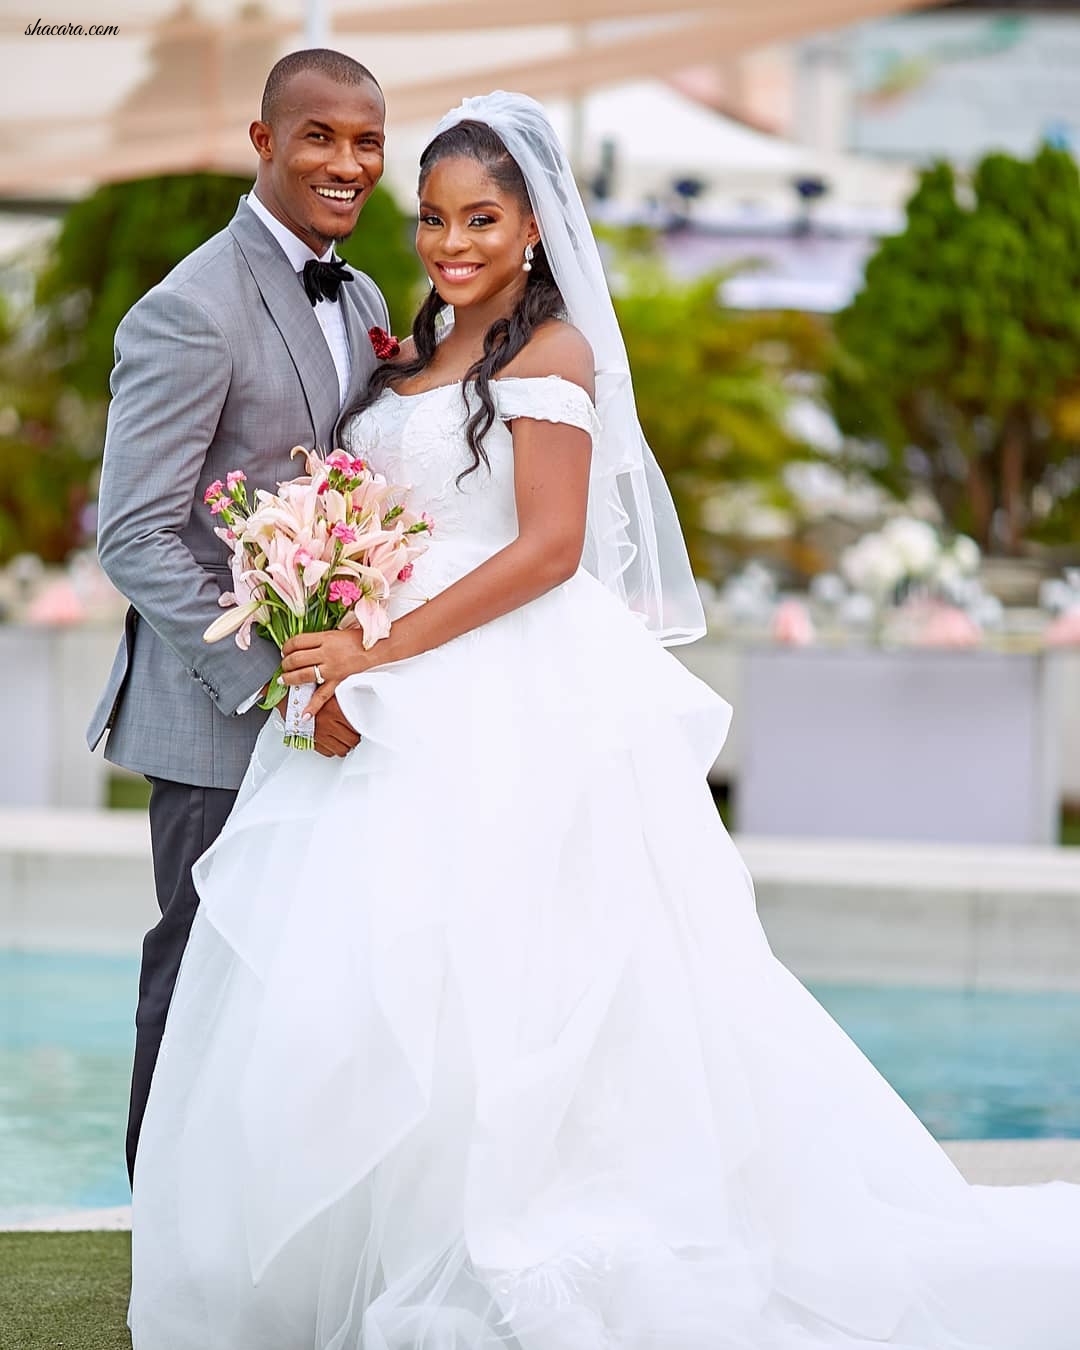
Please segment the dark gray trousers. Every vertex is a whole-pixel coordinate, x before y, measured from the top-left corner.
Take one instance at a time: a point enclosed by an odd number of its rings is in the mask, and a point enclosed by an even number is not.
[[[126,1147],[129,1177],[133,1177],[139,1134],[174,985],[199,900],[190,873],[195,860],[216,840],[236,800],[236,791],[195,786],[152,778],[149,809],[156,894],[162,917],[144,938],[136,1019],[136,1037]]]

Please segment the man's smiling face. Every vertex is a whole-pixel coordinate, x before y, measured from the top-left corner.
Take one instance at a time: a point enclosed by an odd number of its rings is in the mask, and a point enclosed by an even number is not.
[[[298,71],[283,91],[270,122],[254,122],[249,133],[261,160],[256,183],[257,196],[270,212],[320,255],[335,241],[347,238],[355,228],[360,211],[383,173],[385,106],[381,93],[375,83],[342,84],[315,70]]]

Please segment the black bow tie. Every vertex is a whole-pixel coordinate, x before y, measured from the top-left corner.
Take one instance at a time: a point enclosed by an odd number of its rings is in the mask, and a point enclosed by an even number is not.
[[[313,307],[321,297],[331,302],[337,302],[340,285],[353,279],[346,264],[340,260],[329,262],[312,259],[305,263],[302,274],[303,285]]]

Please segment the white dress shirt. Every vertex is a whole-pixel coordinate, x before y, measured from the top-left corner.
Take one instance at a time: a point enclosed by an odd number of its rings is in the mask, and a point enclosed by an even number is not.
[[[351,372],[351,358],[340,298],[336,303],[320,298],[314,306],[314,312],[322,330],[336,369],[339,387],[339,406],[344,405]],[[252,190],[247,195],[247,203],[254,213],[272,234],[296,273],[302,273],[305,263],[313,259],[329,262],[336,260],[332,245],[321,258],[291,230],[270,213]],[[302,286],[302,279],[298,276],[298,285]]]
[[[340,298],[336,303],[321,297],[313,308],[325,338],[336,369],[339,387],[339,406],[344,405],[351,373],[351,358]],[[286,256],[294,271],[300,274],[307,260],[335,261],[333,246],[320,258],[311,248],[267,210],[252,190],[246,197],[249,207],[270,232]],[[238,707],[236,715],[241,715],[251,709],[260,698],[260,690]],[[302,278],[298,275],[296,284],[302,288]]]

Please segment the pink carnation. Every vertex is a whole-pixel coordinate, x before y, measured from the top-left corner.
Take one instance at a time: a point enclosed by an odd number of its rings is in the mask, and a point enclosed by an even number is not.
[[[239,483],[246,482],[246,474],[242,471],[232,471],[227,474],[226,483],[229,490],[230,490]]]
[[[355,543],[357,538],[356,532],[354,528],[341,522],[337,522],[331,529],[331,537],[343,543]]]
[[[414,563],[408,563],[397,573],[397,580],[400,582],[407,582],[411,577],[414,570]]]
[[[365,465],[362,460],[354,458],[343,450],[336,450],[329,455],[325,461],[327,469],[335,469],[349,476],[355,476],[364,470]]]
[[[341,603],[349,607],[355,604],[362,596],[362,591],[355,583],[347,579],[337,579],[331,582],[328,593],[329,600],[333,603]]]
[[[204,504],[209,505],[223,493],[224,489],[224,485],[221,480],[216,480],[209,485],[204,494]]]
[[[212,515],[217,515],[222,513],[225,509],[226,503],[222,498],[218,497],[210,503],[210,511]]]

